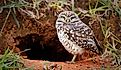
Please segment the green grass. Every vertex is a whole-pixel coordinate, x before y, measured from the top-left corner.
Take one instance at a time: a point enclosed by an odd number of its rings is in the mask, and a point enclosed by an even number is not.
[[[24,3],[19,1],[19,2],[14,1],[10,1],[5,3],[3,4],[5,5],[1,4],[0,7],[0,13],[3,13],[3,9],[9,9],[8,12],[7,17],[6,15],[5,23],[4,21],[3,26],[0,32],[0,35],[2,33],[5,26],[10,15],[11,13],[13,17],[13,18],[15,21],[18,28],[20,28],[20,23],[17,18],[16,13],[16,9],[19,8],[27,6],[28,5]]]
[[[105,47],[105,51],[103,55],[102,56],[105,60],[106,58],[111,56],[112,60],[112,63],[117,65],[117,67],[115,67],[115,70],[119,69],[120,68],[121,58],[121,52],[120,50],[116,48],[118,44],[121,44],[121,40],[111,31],[111,27],[108,25],[110,25],[104,17],[103,19],[103,16],[107,16],[108,15],[109,17],[109,14],[106,14],[110,11],[112,11],[110,15],[113,14],[115,14],[116,17],[117,15],[120,19],[121,15],[120,16],[121,12],[121,8],[119,7],[118,0],[110,1],[112,0],[97,0],[94,7],[92,9],[90,2],[89,5],[89,12],[88,12],[90,17],[91,17],[93,22],[96,21],[94,22],[100,23],[101,30],[103,34],[104,37],[103,42],[103,46]],[[105,70],[110,70],[111,67],[107,67],[107,69]],[[117,47],[121,48],[120,46]],[[92,22],[91,24],[93,24]]]
[[[92,9],[89,1],[89,12],[92,17],[98,14],[95,13],[98,12],[105,11],[107,9],[104,9],[109,7],[109,5],[106,5],[108,4],[98,7],[97,7],[99,3],[99,0],[97,0],[95,7]]]
[[[3,26],[0,32],[0,35],[2,33],[5,26],[10,15],[12,14],[12,16],[15,21],[18,28],[20,28],[21,23],[20,22],[19,20],[18,22],[17,13],[18,11],[21,15],[25,16],[25,13],[27,17],[28,16],[35,19],[35,20],[40,18],[38,17],[40,16],[39,13],[39,5],[41,1],[42,0],[31,0],[34,2],[30,3],[24,0],[11,0],[6,2],[4,4],[0,4],[0,13],[3,13],[3,10],[8,9],[8,16],[7,14],[4,24],[3,22]],[[30,8],[34,9],[36,12],[36,14],[34,14],[34,12],[27,9],[31,9]]]
[[[11,50],[8,48],[7,48],[3,55],[0,55],[0,70],[34,70],[32,68],[28,68],[24,66],[22,59],[22,57],[20,57],[20,55],[16,53],[15,53]]]
[[[11,1],[13,0],[6,2],[3,6],[1,3],[0,8],[2,14],[3,9],[9,9],[9,10],[8,14],[6,18],[8,18],[10,15],[11,13],[16,23],[18,28],[20,28],[20,24],[17,18],[15,17],[17,17],[16,14],[17,9],[24,7],[27,7],[28,6],[27,3],[25,3],[21,1]],[[6,19],[4,25],[5,25],[7,21]],[[4,27],[4,26],[3,25],[3,27]],[[1,30],[1,32],[2,32],[2,31]]]
[[[49,2],[48,6],[56,10],[55,11],[55,12],[62,11],[63,10],[64,12],[64,7],[63,9],[64,5],[66,5],[70,6],[72,5],[68,3],[67,0],[57,0],[55,1]]]

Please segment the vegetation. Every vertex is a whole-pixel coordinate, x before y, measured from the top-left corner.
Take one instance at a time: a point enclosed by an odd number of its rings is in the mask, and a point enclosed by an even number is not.
[[[15,53],[11,50],[10,50],[8,47],[3,55],[0,55],[0,70],[34,70],[31,68],[26,68],[23,63],[22,59],[23,58],[18,55],[20,54]]]
[[[75,4],[76,0],[66,1],[68,0],[58,0],[52,1],[46,0],[46,6],[49,10],[50,8],[54,9],[55,16],[57,16],[58,12],[66,10],[71,10],[77,12],[77,15],[78,13],[80,17],[90,17],[91,21],[89,21],[89,24],[93,24],[95,22],[99,23],[104,37],[103,42],[103,46],[105,49],[105,51],[103,55],[102,56],[105,60],[105,58],[110,56],[112,61],[112,63],[116,64],[119,67],[116,67],[116,69],[120,68],[121,62],[121,46],[120,48],[121,41],[117,35],[116,36],[114,32],[112,32],[112,28],[110,27],[110,23],[108,23],[107,19],[104,17],[117,16],[118,16],[119,20],[121,20],[121,1],[119,0],[100,0],[92,1],[94,0],[89,0],[88,6],[89,6],[88,10],[84,10],[80,9],[80,7],[75,6]],[[33,0],[30,2],[29,2],[25,0],[9,0],[7,1],[5,0],[3,5],[2,3],[1,7],[0,5],[0,13],[4,13],[3,12],[4,9],[8,9],[8,13],[6,17],[2,27],[1,32],[2,33],[8,19],[11,13],[15,21],[19,29],[20,27],[20,23],[17,18],[17,11],[21,13],[21,15],[25,15],[30,17],[36,20],[40,18],[40,14],[39,14],[41,3],[45,1],[41,0]],[[18,54],[14,53],[8,49],[3,53],[5,54],[0,56],[0,70],[8,69],[21,69],[25,68],[26,70],[28,69],[24,67],[23,63],[21,62],[21,58]],[[121,28],[121,24],[118,24],[120,28]],[[28,10],[31,8],[33,10]],[[80,15],[81,13],[81,16]]]

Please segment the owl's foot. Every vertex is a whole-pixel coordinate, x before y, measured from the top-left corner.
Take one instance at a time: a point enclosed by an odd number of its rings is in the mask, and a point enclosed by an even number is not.
[[[66,63],[70,64],[74,64],[75,62],[75,58],[76,60],[77,55],[74,55],[71,61],[66,61]]]

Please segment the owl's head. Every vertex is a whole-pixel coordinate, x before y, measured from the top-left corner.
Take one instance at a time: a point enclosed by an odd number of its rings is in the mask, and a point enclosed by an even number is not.
[[[63,11],[65,12],[61,12],[58,17],[57,22],[59,23],[68,24],[72,24],[76,22],[77,20],[81,20],[77,17],[79,16],[74,12],[70,11]]]

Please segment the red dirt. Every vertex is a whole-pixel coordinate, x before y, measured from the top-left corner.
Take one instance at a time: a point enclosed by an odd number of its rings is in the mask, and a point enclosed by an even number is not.
[[[30,67],[30,68],[33,67],[34,69],[35,70],[43,70],[41,69],[50,70],[99,70],[107,67],[110,66],[110,63],[103,61],[95,60],[97,61],[75,61],[77,62],[73,64],[69,64],[64,62],[51,62],[47,61],[35,60],[31,60],[25,59],[25,66]],[[112,68],[111,70],[113,70]]]

